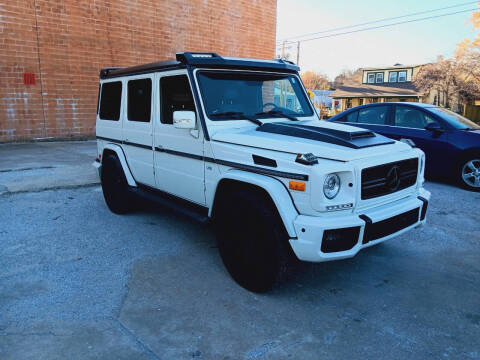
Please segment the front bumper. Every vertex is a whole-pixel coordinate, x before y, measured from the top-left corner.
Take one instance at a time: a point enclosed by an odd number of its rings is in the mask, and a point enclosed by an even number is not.
[[[315,262],[319,262],[349,258],[354,256],[362,249],[379,243],[397,236],[426,222],[426,211],[430,197],[430,193],[422,188],[416,195],[357,213],[351,213],[347,215],[318,217],[299,215],[294,222],[297,238],[289,240],[293,250],[300,260]]]

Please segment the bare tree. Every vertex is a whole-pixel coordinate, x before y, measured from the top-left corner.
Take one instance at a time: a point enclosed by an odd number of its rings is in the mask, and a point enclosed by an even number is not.
[[[442,99],[440,104],[446,107],[450,107],[450,102],[453,96],[459,94],[461,81],[461,69],[455,59],[445,59],[439,55],[436,62],[422,66],[418,73],[413,77],[413,82],[416,87],[426,93],[433,91],[437,91],[438,99]]]
[[[333,82],[333,87],[336,87],[340,85],[353,84],[360,84],[362,83],[362,79],[363,71],[360,69],[352,70],[348,69],[344,69],[340,74],[336,76]]]
[[[301,77],[303,82],[306,88],[312,90],[326,90],[330,89],[330,83],[328,77],[325,75],[320,73],[316,73],[311,71],[307,71],[303,73],[302,72]]]
[[[480,98],[480,31],[473,41],[466,39],[458,44],[455,53],[454,59],[457,64],[460,75],[458,79],[459,94],[463,103],[471,103],[476,99]],[[474,12],[470,20],[474,29],[480,29],[480,2],[478,3],[479,9],[475,12]]]

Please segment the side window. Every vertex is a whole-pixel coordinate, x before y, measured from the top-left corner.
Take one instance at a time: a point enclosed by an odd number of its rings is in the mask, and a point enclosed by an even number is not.
[[[150,78],[146,78],[144,79],[130,80],[127,87],[128,93],[128,101],[127,105],[128,113],[128,120],[131,121],[146,122],[150,122],[151,108],[151,103],[152,83]]]
[[[173,76],[161,77],[160,82],[161,117],[161,123],[166,124],[173,124],[173,111],[195,111],[195,107],[193,97],[188,79],[186,75],[179,75],[177,76]]]
[[[118,121],[120,117],[120,110],[122,90],[122,83],[119,81],[115,82],[103,83],[101,89],[100,112],[100,119],[107,120]]]
[[[396,106],[395,113],[395,126],[399,126],[409,128],[424,129],[427,124],[431,123],[436,121],[424,113],[423,111],[406,106]]]
[[[345,122],[351,123],[355,123],[357,122],[358,112],[359,111],[354,111],[350,113],[345,117]]]
[[[397,82],[397,78],[398,72],[390,72],[389,75],[389,82]]]
[[[358,123],[370,124],[379,125],[385,125],[387,120],[388,106],[372,106],[358,111]]]

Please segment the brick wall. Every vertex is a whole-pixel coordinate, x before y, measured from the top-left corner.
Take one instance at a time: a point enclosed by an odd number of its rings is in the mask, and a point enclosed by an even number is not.
[[[274,58],[275,44],[276,0],[60,0],[9,0],[0,6],[0,142],[29,140],[35,138],[92,136],[94,132],[99,70],[104,67],[133,65],[173,58],[177,51],[216,51],[219,55],[262,58]],[[35,74],[35,84],[31,83],[31,77],[24,83],[24,73]]]

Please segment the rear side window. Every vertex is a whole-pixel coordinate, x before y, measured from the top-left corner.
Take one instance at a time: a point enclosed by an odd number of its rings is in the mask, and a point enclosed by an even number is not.
[[[387,116],[388,108],[387,106],[371,106],[373,107],[368,107],[358,111],[358,123],[370,124],[379,125],[385,125],[387,120]]]
[[[109,120],[118,121],[120,117],[120,111],[122,88],[122,82],[109,82],[102,84],[101,92],[100,111],[100,118],[103,120]]]
[[[151,103],[152,83],[150,78],[143,79],[133,80],[128,81],[128,102],[127,106],[128,110],[128,121],[148,122],[150,121],[151,111]]]
[[[160,78],[160,84],[161,92],[160,90],[161,102],[161,123],[166,124],[173,124],[173,111],[195,111],[195,107],[193,97],[187,76],[183,75],[176,76],[171,76]]]

